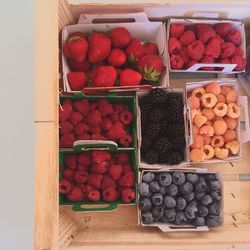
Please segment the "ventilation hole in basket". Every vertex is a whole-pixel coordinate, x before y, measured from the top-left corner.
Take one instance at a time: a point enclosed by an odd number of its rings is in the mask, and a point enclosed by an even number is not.
[[[231,194],[233,198],[236,198],[234,194],[232,192]]]
[[[232,216],[233,220],[236,221],[238,220],[236,218],[233,214]]]
[[[233,223],[233,225],[237,228],[238,228],[237,224]]]

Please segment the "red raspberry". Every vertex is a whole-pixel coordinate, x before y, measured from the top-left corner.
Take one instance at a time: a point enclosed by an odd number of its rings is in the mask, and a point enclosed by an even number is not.
[[[126,203],[130,203],[133,199],[134,201],[136,194],[135,196],[135,191],[131,188],[124,188],[123,190],[122,188],[121,195],[122,200]]]
[[[62,194],[67,194],[71,191],[72,187],[71,183],[66,179],[61,179],[59,182],[59,192]]]
[[[182,69],[184,65],[184,63],[182,57],[178,55],[171,55],[170,60],[171,68],[174,69]]]
[[[91,103],[90,104],[90,111],[95,111],[98,107],[98,103],[97,102],[93,102]]]
[[[143,44],[144,54],[145,55],[157,55],[159,54],[158,47],[155,43],[151,42],[147,42]]]
[[[95,111],[91,111],[87,117],[87,123],[91,126],[96,126],[100,125],[101,121],[101,115],[100,111],[96,110]]]
[[[77,167],[78,170],[80,171],[89,172],[89,166],[82,164],[78,164]]]
[[[104,175],[102,180],[100,190],[104,190],[108,188],[113,188],[115,189],[117,185],[116,184],[116,183],[110,176],[106,174],[107,175]]]
[[[101,127],[100,126],[96,126],[94,127],[90,127],[89,133],[90,131],[90,133],[99,134],[101,133]]]
[[[181,44],[178,39],[174,38],[176,37],[171,37],[170,39],[169,37],[168,44],[168,50],[170,54],[173,54],[178,53],[178,52],[181,48]]]
[[[217,34],[221,36],[221,37],[225,37],[232,28],[232,24],[230,23],[219,23],[215,24],[214,28]]]
[[[112,120],[108,118],[104,118],[101,124],[101,127],[104,131],[108,131],[113,125],[113,124]]]
[[[89,140],[91,138],[89,134],[82,134],[80,135],[79,135],[75,138],[78,140]]]
[[[71,100],[67,99],[65,100],[63,100],[63,104],[61,105],[65,105],[66,104],[71,106],[72,108],[72,104],[73,105]]]
[[[86,99],[81,99],[83,100],[78,100],[74,101],[73,105],[74,109],[82,114],[82,115],[87,116],[90,110],[90,105],[88,100]]]
[[[83,123],[79,123],[75,126],[74,131],[74,133],[77,135],[86,134],[88,132],[89,128],[89,126],[87,124]]]
[[[72,111],[72,107],[71,104],[63,103],[59,109],[59,120],[60,122],[65,121],[70,117]]]
[[[119,116],[121,122],[125,125],[129,125],[132,121],[133,117],[132,118],[132,114],[129,110],[125,110],[121,112]]]
[[[172,23],[170,26],[170,35],[171,37],[175,37],[177,38],[181,36],[184,32],[185,30],[185,26],[183,24],[179,23]]]
[[[77,163],[77,155],[73,154],[69,154],[64,157],[64,162],[68,168],[75,169],[76,169]]]
[[[114,112],[110,115],[110,119],[115,123],[119,121],[119,113],[115,112]]]
[[[230,42],[225,42],[222,47],[222,51],[220,57],[222,58],[226,58],[230,57],[235,53],[235,49],[236,49],[234,44]]]
[[[125,187],[133,187],[134,183],[134,173],[132,172],[128,172],[124,174],[119,180],[119,185]]]
[[[107,138],[113,140],[115,140],[125,137],[127,133],[126,132],[123,127],[123,125],[119,122],[118,122],[114,124],[110,129],[107,134]]]
[[[59,164],[59,172],[62,172],[62,165]]]
[[[112,105],[106,100],[102,99],[97,102],[98,104],[98,108],[100,112],[102,117],[106,116],[113,113],[113,109]]]
[[[70,116],[69,119],[72,123],[73,124],[75,125],[83,120],[83,115],[81,113],[74,111],[73,111]]]
[[[234,43],[236,46],[240,46],[242,41],[241,36],[240,30],[239,32],[237,29],[232,29],[234,30],[229,31],[226,37],[226,41]]]
[[[91,65],[87,59],[86,58],[83,62],[79,62],[72,60],[74,59],[70,59],[69,62],[69,66],[71,71],[75,72],[78,71],[82,71],[86,73],[87,73],[87,72],[90,68]]]
[[[103,175],[97,174],[90,174],[88,177],[88,184],[98,190],[99,188],[100,190],[101,184],[101,180],[102,182]]]
[[[74,179],[75,170],[67,168],[63,170],[62,176],[69,181],[73,181]]]
[[[218,60],[218,63],[226,64],[230,64],[231,63],[229,59],[227,58],[222,58]],[[223,68],[222,67],[222,69],[223,69]]]
[[[92,161],[90,153],[85,152],[80,154],[79,153],[78,160],[79,164],[85,165],[87,166],[91,165]]]
[[[202,42],[198,40],[193,43],[189,45],[188,44],[187,51],[188,55],[194,60],[200,60],[202,57],[204,53],[204,46]]]
[[[83,194],[83,198],[82,201],[87,201],[88,199],[87,194],[88,196],[86,189],[86,185],[82,183],[76,183],[76,187],[80,188]]]
[[[76,183],[81,183],[85,184],[87,182],[88,178],[88,173],[84,171],[78,171],[80,170],[76,171],[74,175],[74,179]]]
[[[59,132],[60,134],[64,134],[72,132],[74,128],[71,122],[67,121],[63,121],[65,122],[60,122],[59,125]]]
[[[114,111],[114,112],[119,113],[126,109],[126,106],[125,105],[121,103],[118,103],[113,105]]]
[[[108,202],[112,202],[116,201],[119,197],[119,193],[113,188],[108,188],[104,190],[103,189],[102,196],[104,201]]]
[[[209,63],[214,63],[214,58],[211,56],[203,56],[203,57],[200,62],[201,63],[208,63],[211,64]],[[201,70],[209,71],[213,71],[214,69],[214,67],[202,67]]]
[[[186,67],[187,65],[187,69],[193,66],[194,65],[199,63],[199,62],[194,60],[190,60],[187,64]]]
[[[180,37],[179,39],[180,43],[184,46],[186,46],[192,43],[196,40],[195,35],[193,31],[189,30],[190,31],[185,31]]]
[[[96,202],[100,200],[100,192],[98,191],[92,191],[88,193],[88,199],[91,201],[95,201]]]
[[[112,178],[112,179],[116,181],[120,179],[121,176],[123,171],[122,166],[123,165],[117,164],[113,164],[115,165],[110,165],[108,172],[109,174]]]
[[[206,43],[211,39],[211,38],[216,37],[216,33],[213,28],[209,25],[207,24],[203,24],[201,23],[196,25],[197,35],[198,39],[205,44]]]
[[[91,171],[92,173],[97,174],[103,174],[107,172],[108,170],[108,162],[106,161],[101,161],[103,162],[98,162],[93,164]]]
[[[82,191],[79,187],[75,187],[73,188],[72,188],[71,192],[66,195],[67,199],[72,202],[75,202],[83,200],[84,196]]]
[[[195,23],[194,25],[187,25],[185,26],[186,30],[186,31],[190,30],[194,32],[196,34],[197,31]]]
[[[98,162],[107,161],[111,159],[111,154],[109,152],[105,151],[101,151],[95,150],[96,151],[92,151],[92,156],[93,162]]]
[[[238,47],[239,48],[236,48],[234,53],[233,56],[239,56],[243,57],[243,53],[244,54],[242,49]]]
[[[123,170],[124,175],[126,173],[134,171],[132,169],[132,168],[131,164],[125,163],[127,164],[123,164],[123,166],[122,164]]]
[[[75,135],[72,133],[66,133],[68,134],[63,134],[60,138],[59,142],[59,146],[63,148],[66,147],[64,148],[72,147],[75,140]]]
[[[116,155],[117,163],[123,164],[128,163],[129,163],[130,159],[130,158],[129,154],[125,153],[117,153]]]
[[[212,38],[209,42],[205,47],[204,55],[207,56],[212,56],[214,58],[218,58],[220,56],[221,50],[221,40],[218,38]]]
[[[95,133],[91,135],[91,140],[106,140],[106,137],[98,133]]]
[[[113,156],[109,161],[109,165],[111,165],[116,163],[116,160]]]
[[[243,57],[239,56],[233,56],[231,59],[231,63],[233,64],[237,64],[237,65],[234,69],[234,71],[243,71],[245,69],[246,65],[246,61]]]
[[[131,144],[133,140],[132,136],[129,134],[127,134],[127,135],[119,140],[119,144],[125,147],[129,147]]]
[[[90,185],[87,184],[85,188],[86,193],[88,194],[90,192],[95,190],[95,188]]]

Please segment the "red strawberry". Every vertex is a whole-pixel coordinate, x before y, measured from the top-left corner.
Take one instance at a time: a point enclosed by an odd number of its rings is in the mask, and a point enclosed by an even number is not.
[[[111,32],[110,36],[111,36],[112,43],[113,47],[122,48],[126,47],[129,43],[131,41],[131,37],[129,31],[126,29],[122,27],[117,27],[119,28],[114,28]]]
[[[75,125],[83,120],[83,115],[81,113],[74,111],[73,111],[70,116],[69,119],[71,122],[71,123]]]
[[[88,184],[96,189],[100,189],[101,185],[101,180],[102,182],[103,175],[97,174],[90,174],[88,177]]]
[[[76,183],[83,183],[83,184],[87,182],[88,178],[88,174],[87,172],[78,170],[79,171],[76,171],[74,175],[74,179]]]
[[[132,69],[128,68],[122,70],[120,74],[120,85],[123,86],[129,86],[140,85],[142,79],[142,75],[138,72]]]
[[[66,133],[68,134],[63,134],[60,138],[59,142],[59,146],[63,148],[66,147],[64,148],[72,147],[75,140],[75,135],[72,133]]]
[[[101,151],[95,150],[96,151],[92,151],[92,156],[93,162],[98,162],[107,161],[111,159],[111,154],[109,152],[105,151]]]
[[[109,174],[112,178],[112,179],[116,181],[120,179],[121,176],[123,171],[122,166],[123,165],[117,164],[113,164],[115,165],[110,165],[108,172]]]
[[[126,55],[124,51],[118,48],[113,48],[115,49],[112,49],[109,55],[107,60],[110,65],[115,67],[119,67],[125,64],[126,62]]]
[[[103,33],[94,32],[88,37],[89,45],[88,58],[90,63],[96,63],[104,61],[108,56],[110,52],[111,48],[111,41],[109,37]]]
[[[74,202],[80,201],[83,200],[84,196],[82,190],[78,187],[74,187],[71,191],[71,192],[66,195],[68,196],[66,196],[69,201]]]
[[[62,134],[68,133],[72,132],[74,128],[71,122],[69,121],[63,121],[65,122],[60,122],[59,125],[59,133]]]
[[[86,85],[86,74],[83,72],[69,72],[67,75],[67,77],[71,90],[76,91],[82,90]]]
[[[177,38],[181,36],[184,32],[185,30],[185,26],[183,24],[179,23],[172,23],[170,26],[170,35],[171,37],[175,37]]]
[[[94,87],[110,87],[114,86],[116,80],[117,74],[117,73],[114,67],[112,66],[97,66],[92,70],[90,74],[91,84]]]
[[[110,129],[107,134],[107,138],[112,140],[116,140],[122,138],[126,136],[126,132],[123,127],[123,125],[119,122],[118,122],[114,124]]]
[[[72,111],[72,107],[71,104],[65,103],[63,103],[59,109],[59,121],[66,121],[69,117],[70,116]]]
[[[64,158],[64,162],[68,168],[73,169],[73,170],[76,169],[77,163],[77,156],[74,154],[68,154],[70,155],[66,155]]]
[[[119,193],[113,188],[109,188],[105,189],[102,193],[103,200],[107,202],[112,202],[116,201],[119,197]]]
[[[133,140],[132,136],[129,134],[127,134],[127,135],[119,140],[119,144],[125,147],[129,147],[131,144]]]
[[[64,169],[62,174],[64,178],[68,180],[69,181],[73,181],[74,179],[75,170],[73,169],[65,168],[67,169]]]
[[[117,153],[116,156],[117,162],[121,164],[124,164],[129,162],[130,161],[130,157],[129,154],[125,153]]]
[[[102,180],[100,189],[102,190],[112,187],[112,188],[116,188],[116,186],[117,186],[115,181],[107,174],[105,174]]]
[[[219,23],[215,24],[214,28],[217,34],[221,36],[221,37],[225,37],[232,28],[232,24],[230,23]]]
[[[108,118],[105,118],[102,120],[101,127],[104,131],[108,131],[113,125],[113,124],[112,120]]]
[[[69,63],[70,70],[74,72],[81,71],[86,73],[90,68],[91,65],[87,59],[86,59],[82,62],[78,62],[71,59],[70,58]]]
[[[95,190],[96,191],[92,191],[88,193],[88,199],[91,201],[95,201],[96,202],[100,200],[100,192]]]
[[[79,124],[75,125],[74,132],[77,136],[78,135],[84,134],[89,131],[89,126],[87,124],[80,122],[82,123],[77,123]]]
[[[67,194],[71,191],[72,187],[71,183],[67,180],[65,179],[61,179],[59,182],[59,192],[62,194]]]
[[[133,116],[132,118],[132,114],[129,110],[126,110],[122,111],[119,115],[120,120],[123,124],[127,126],[128,125],[132,122]]]
[[[83,100],[78,100],[74,101],[73,105],[74,109],[84,115],[84,116],[88,115],[88,114],[90,110],[90,105],[87,99],[81,99]]]
[[[143,44],[144,54],[145,55],[158,55],[159,53],[158,47],[155,43],[151,42],[147,42]]]
[[[91,126],[96,126],[100,125],[101,121],[101,115],[100,111],[96,110],[95,111],[91,111],[87,117],[87,123]]]
[[[156,55],[148,55],[141,57],[138,62],[138,67],[139,69],[142,73],[143,79],[151,81],[158,81],[164,69],[164,65],[162,60],[160,56]]]
[[[126,203],[130,203],[133,199],[134,201],[136,194],[135,196],[135,191],[131,188],[124,188],[121,193],[122,200]]]
[[[108,162],[106,161],[100,161],[102,162],[97,162],[93,164],[91,171],[92,173],[97,174],[103,174],[107,172],[108,170]]]
[[[73,36],[75,37],[70,37],[65,43],[63,49],[64,55],[78,62],[83,62],[85,59],[87,54],[88,48],[88,43],[85,38],[77,36]]]
[[[78,162],[81,164],[88,166],[91,165],[92,161],[90,153],[82,153],[80,154],[79,154],[78,158]]]
[[[126,54],[129,62],[132,63],[136,63],[140,57],[142,57],[144,54],[144,50],[143,46],[139,40],[137,39],[132,39],[128,46],[127,46],[126,50]]]

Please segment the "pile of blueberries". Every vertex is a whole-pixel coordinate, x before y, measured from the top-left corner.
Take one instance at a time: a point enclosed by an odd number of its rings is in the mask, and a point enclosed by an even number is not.
[[[168,172],[143,172],[142,181],[139,185],[139,192],[140,196],[139,201],[139,208],[141,211],[141,219],[144,224],[162,223],[166,223],[178,225],[189,225],[215,227],[219,227],[222,223],[220,214],[221,210],[222,184],[215,174],[208,173],[206,174],[185,173],[181,171],[172,171]]]

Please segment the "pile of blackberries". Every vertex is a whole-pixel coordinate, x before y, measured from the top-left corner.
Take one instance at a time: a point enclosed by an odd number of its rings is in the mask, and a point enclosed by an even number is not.
[[[145,172],[142,177],[142,181],[139,185],[139,192],[140,196],[139,201],[139,208],[141,211],[141,219],[144,224],[162,223],[166,223],[180,225],[184,225],[189,224],[199,226],[218,227],[222,223],[220,214],[221,210],[222,184],[215,174],[205,174],[185,173],[181,171],[170,172]]]

